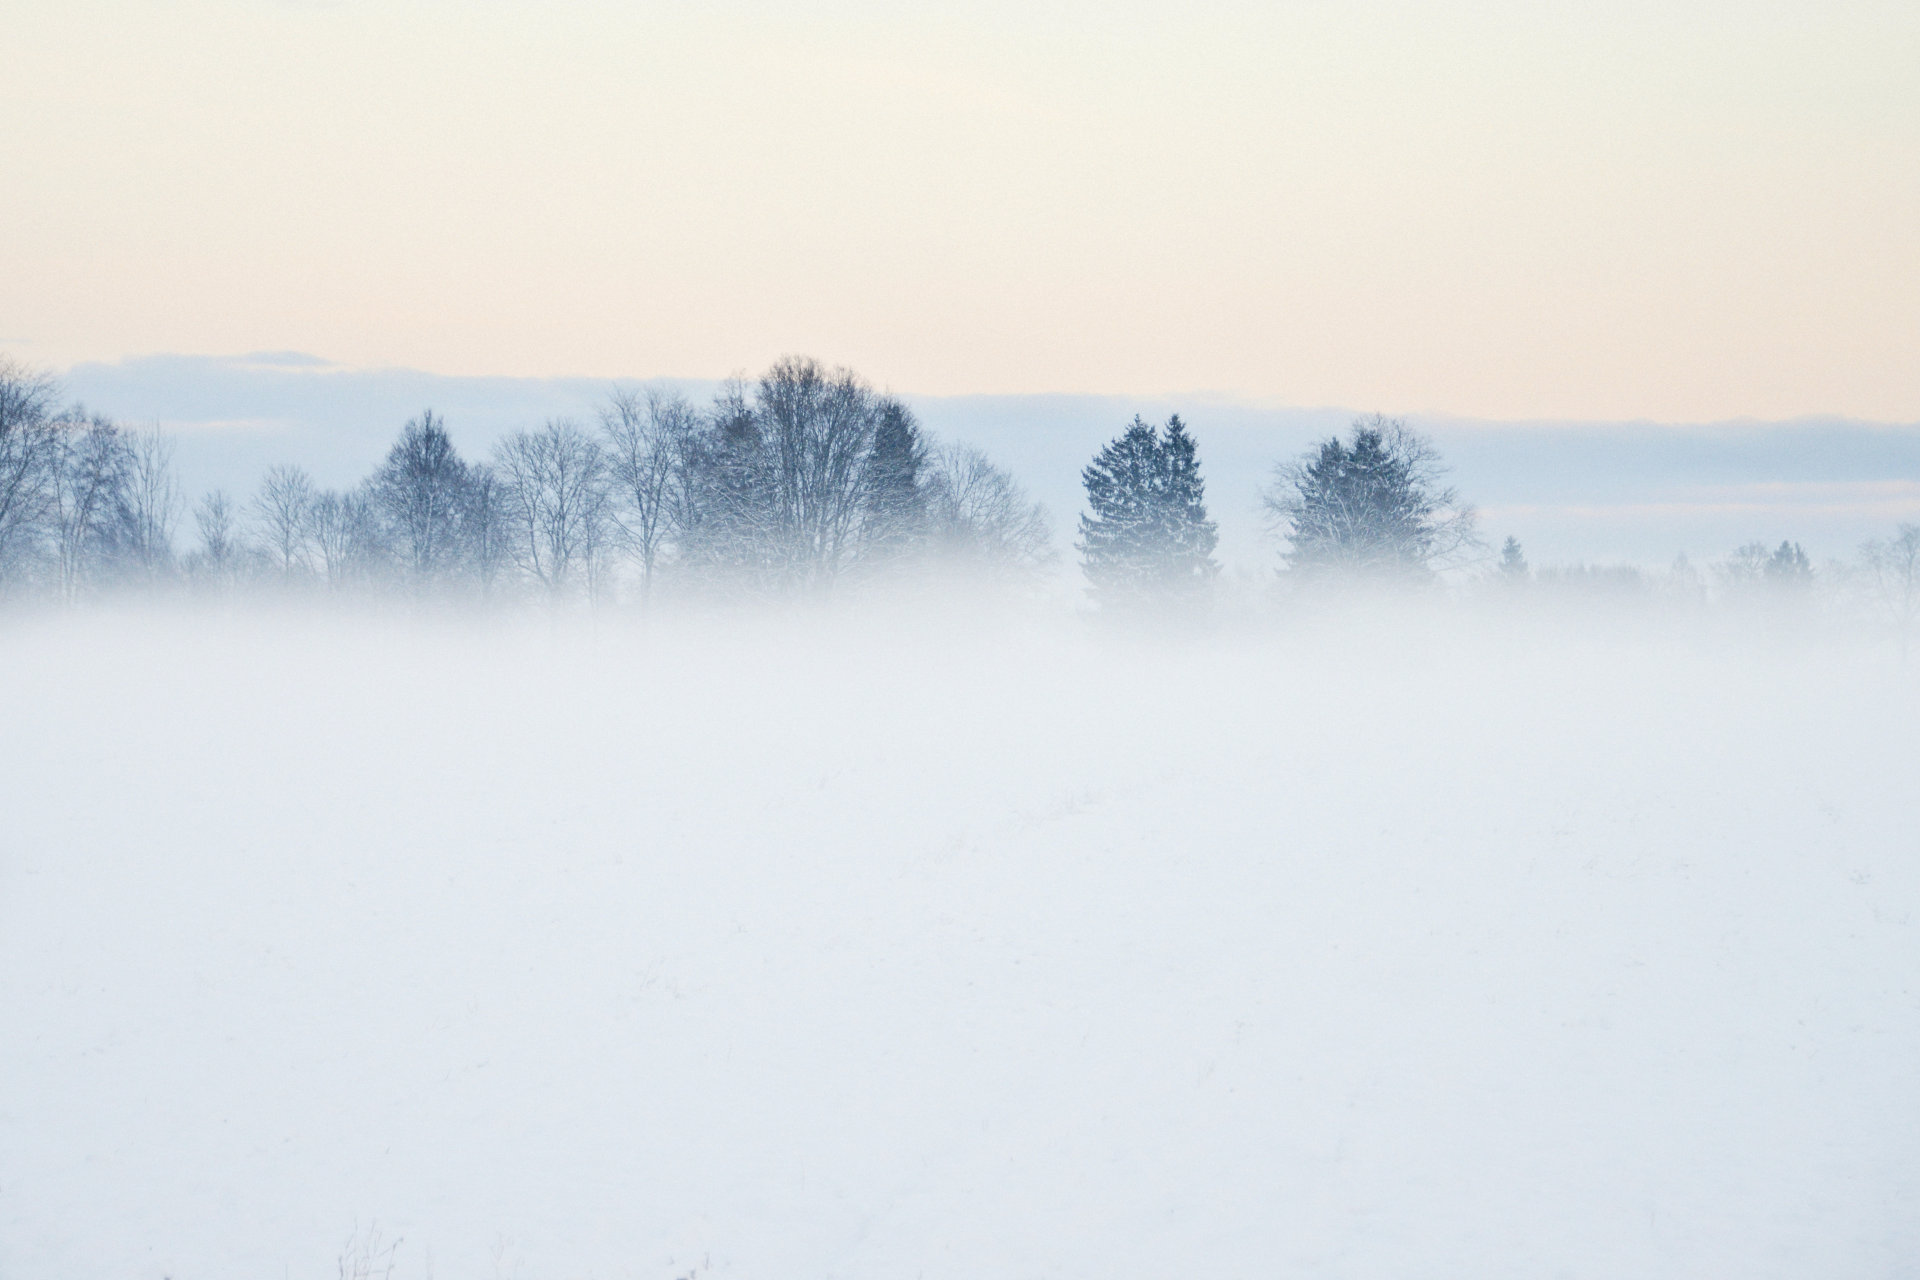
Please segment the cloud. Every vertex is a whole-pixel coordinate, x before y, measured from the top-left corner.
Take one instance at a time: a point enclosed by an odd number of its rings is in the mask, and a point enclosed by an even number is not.
[[[286,369],[305,368],[313,369],[338,367],[334,362],[306,353],[291,351],[263,351],[227,358],[225,362],[242,366],[257,366]],[[212,357],[217,361],[222,358]]]

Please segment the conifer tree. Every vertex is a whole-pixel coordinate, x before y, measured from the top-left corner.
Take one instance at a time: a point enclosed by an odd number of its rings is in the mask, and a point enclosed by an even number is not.
[[[1763,571],[1766,581],[1773,586],[1789,589],[1798,589],[1811,585],[1814,572],[1809,557],[1798,543],[1783,541],[1767,559]]]
[[[1184,580],[1204,581],[1218,570],[1211,557],[1217,543],[1217,527],[1208,517],[1204,501],[1204,483],[1199,472],[1196,443],[1177,414],[1170,417],[1162,441],[1166,470],[1161,512],[1176,574]]]
[[[928,500],[921,479],[928,462],[928,447],[911,411],[899,401],[888,396],[878,403],[872,440],[868,451],[865,477],[866,539],[870,553],[883,560],[913,551],[926,532]]]
[[[1280,467],[1264,501],[1277,533],[1289,543],[1288,560],[1292,571],[1311,575],[1427,579],[1455,553],[1475,544],[1473,513],[1442,480],[1445,470],[1431,444],[1399,421],[1376,416],[1355,421],[1346,441],[1335,436],[1308,450],[1300,459]]]
[[[1085,572],[1095,596],[1105,606],[1159,602],[1197,596],[1218,571],[1212,553],[1217,543],[1216,526],[1207,516],[1195,442],[1176,414],[1161,431],[1137,417],[1124,433],[1102,449],[1083,473],[1090,513],[1081,516],[1079,542]]]
[[[1503,579],[1512,582],[1525,582],[1531,573],[1521,544],[1516,537],[1508,535],[1503,544],[1498,569]]]

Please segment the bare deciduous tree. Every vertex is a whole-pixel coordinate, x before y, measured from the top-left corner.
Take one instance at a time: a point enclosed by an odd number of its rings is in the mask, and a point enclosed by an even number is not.
[[[308,541],[319,560],[319,569],[329,588],[338,589],[371,576],[380,564],[385,547],[371,498],[363,490],[343,493],[329,490],[316,495],[308,509]]]
[[[297,466],[281,465],[269,469],[252,507],[259,526],[261,541],[284,580],[309,571],[310,510],[316,496],[312,481],[305,471]]]
[[[194,574],[203,575],[219,586],[230,586],[236,576],[243,550],[238,539],[236,515],[233,504],[223,491],[215,490],[203,496],[193,512],[200,545],[190,558],[189,568]]]
[[[511,559],[505,488],[493,466],[482,463],[470,465],[463,529],[467,560],[475,582],[483,594],[490,593],[500,573]]]
[[[387,524],[400,570],[414,584],[421,585],[450,576],[464,562],[468,544],[463,521],[469,510],[470,467],[457,454],[442,420],[430,410],[408,424],[369,483],[371,498]]]
[[[152,584],[168,573],[174,564],[173,536],[179,513],[180,498],[172,472],[173,442],[156,427],[128,435],[129,461],[128,510],[130,541],[129,553],[135,565]]]
[[[750,387],[734,382],[721,390],[699,430],[679,434],[662,502],[681,565],[719,582],[731,582],[758,591],[826,593],[853,568],[904,558],[923,538],[925,497],[918,482],[926,447],[907,407],[874,391],[848,369],[826,367],[810,358],[788,357],[776,363]]]
[[[688,442],[699,429],[699,415],[682,397],[650,389],[643,396],[627,390],[615,391],[602,411],[601,423],[613,500],[609,509],[615,535],[640,570],[640,593],[643,605],[649,600],[658,563],[670,526],[669,519],[677,467],[687,455]]]
[[[502,440],[495,453],[496,468],[504,481],[504,505],[512,557],[526,573],[557,595],[578,580],[593,590],[596,563],[607,546],[610,501],[605,453],[589,435],[569,420],[553,420],[537,431],[516,433]]]
[[[854,551],[864,509],[865,465],[877,422],[877,401],[868,386],[849,370],[826,368],[810,358],[790,357],[778,361],[757,383],[753,413],[770,469],[771,520],[766,521],[778,538],[773,549],[786,578],[792,585],[826,590],[840,574]]]
[[[1903,661],[1909,656],[1912,635],[1920,619],[1920,524],[1902,523],[1893,538],[1868,542],[1861,548],[1862,576],[1868,598],[1894,628]]]
[[[126,545],[132,460],[125,435],[111,420],[76,409],[58,420],[58,442],[51,454],[53,476],[49,491],[52,536],[58,585],[62,599],[74,600],[89,575],[104,570]]]
[[[47,512],[53,453],[59,445],[53,422],[57,386],[50,376],[27,369],[0,355],[0,581],[20,575],[34,557]]]
[[[1738,547],[1727,559],[1716,566],[1716,575],[1725,589],[1739,591],[1757,588],[1764,582],[1770,549],[1763,543],[1751,542]]]
[[[944,445],[929,453],[925,489],[931,550],[951,566],[1028,574],[1044,566],[1052,558],[1051,537],[1045,508],[1031,501],[1013,478],[992,464],[982,451],[966,445]]]
[[[677,442],[672,480],[666,496],[667,517],[681,567],[699,573],[711,582],[730,581],[758,585],[774,577],[778,537],[771,471],[763,456],[763,438],[744,383],[730,381],[719,390],[700,430]]]

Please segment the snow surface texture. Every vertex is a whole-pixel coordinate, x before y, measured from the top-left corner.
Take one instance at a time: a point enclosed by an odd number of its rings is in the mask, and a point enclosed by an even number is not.
[[[8,621],[0,648],[0,1275],[13,1279],[328,1277],[355,1230],[402,1238],[393,1277],[683,1277],[1863,1277],[1920,1275],[1919,697],[1914,674],[1880,652],[1726,646],[1457,626],[1390,641],[1334,630],[1140,639],[1064,622],[843,625],[739,619],[665,629],[120,616]]]

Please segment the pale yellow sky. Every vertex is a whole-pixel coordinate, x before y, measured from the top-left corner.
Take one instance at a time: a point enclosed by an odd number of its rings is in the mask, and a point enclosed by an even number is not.
[[[23,0],[7,6],[0,97],[0,348],[50,366],[154,352],[306,351],[343,362],[464,373],[718,376],[806,350],[913,393],[1214,390],[1277,402],[1505,417],[1707,419],[1831,412],[1892,421],[1920,419],[1920,3],[1772,3],[948,4],[927,15],[898,4],[297,3]]]

